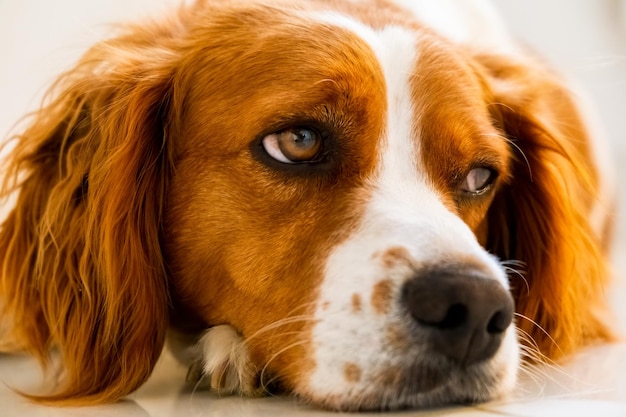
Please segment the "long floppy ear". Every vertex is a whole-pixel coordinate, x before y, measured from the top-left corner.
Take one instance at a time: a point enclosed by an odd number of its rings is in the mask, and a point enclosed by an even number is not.
[[[597,193],[600,178],[592,157],[592,138],[576,105],[575,96],[561,84],[558,77],[546,71],[530,68],[493,56],[478,57],[492,92],[492,109],[494,118],[500,125],[511,144],[513,157],[511,181],[497,194],[487,218],[488,237],[487,248],[503,260],[521,261],[524,276],[511,274],[521,337],[535,353],[535,360],[545,357],[557,359],[594,340],[610,340],[612,336],[606,316],[604,293],[609,275],[606,263],[606,226],[593,228],[590,220],[594,211],[606,201],[600,201]]]
[[[59,79],[55,86],[56,98],[32,115],[29,127],[14,140],[14,148],[4,162],[7,176],[1,193],[17,195],[17,203],[0,228],[0,303],[4,332],[0,337],[39,358],[44,366],[48,362],[50,349],[55,349],[60,359],[60,384],[55,392],[34,398],[43,402],[83,404],[116,400],[134,390],[148,378],[161,351],[166,331],[168,310],[167,279],[159,242],[161,213],[166,191],[171,155],[167,141],[168,85],[172,70],[172,54],[150,46],[159,33],[146,31],[116,38],[97,45],[84,56],[75,68]]]

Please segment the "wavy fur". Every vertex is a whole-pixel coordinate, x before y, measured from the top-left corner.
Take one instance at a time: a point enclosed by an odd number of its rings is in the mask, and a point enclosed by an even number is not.
[[[607,313],[605,292],[608,286],[610,274],[606,262],[606,248],[609,237],[603,235],[611,225],[605,225],[599,230],[592,230],[589,220],[594,205],[608,203],[599,199],[597,191],[599,179],[589,155],[593,152],[589,147],[592,140],[575,105],[574,94],[564,87],[556,76],[542,69],[540,64],[533,68],[507,61],[499,57],[482,56],[477,58],[487,71],[487,78],[492,91],[493,115],[511,142],[515,156],[511,182],[497,195],[489,210],[487,248],[502,259],[521,261],[525,274],[511,277],[518,315],[517,326],[536,343],[542,357],[558,359],[593,341],[614,339],[614,334],[608,325],[611,321]]]
[[[16,324],[10,333],[2,335],[5,342],[33,354],[46,365],[50,348],[57,350],[62,364],[61,383],[58,391],[36,398],[41,401],[59,403],[80,397],[82,403],[110,401],[126,395],[144,382],[150,374],[163,346],[167,323],[167,280],[159,242],[160,224],[170,162],[165,114],[168,108],[167,93],[171,71],[165,51],[148,47],[154,39],[162,35],[159,30],[136,29],[130,34],[94,46],[74,68],[58,80],[51,94],[57,97],[30,117],[30,126],[15,139],[15,146],[8,158],[3,195],[19,192],[16,205],[0,229],[0,291],[3,322],[9,320]]]

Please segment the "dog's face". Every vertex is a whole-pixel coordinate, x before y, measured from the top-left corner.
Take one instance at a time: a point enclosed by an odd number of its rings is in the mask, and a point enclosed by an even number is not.
[[[388,2],[316,1],[272,6],[236,1],[203,1],[162,22],[129,27],[128,32],[94,46],[55,86],[58,96],[36,113],[9,156],[1,196],[18,193],[15,206],[0,229],[0,308],[5,323],[0,323],[0,347],[10,342],[46,359],[48,346],[56,346],[63,371],[60,386],[43,401],[91,403],[117,400],[147,380],[162,350],[169,326],[191,333],[212,328],[202,338],[205,367],[223,372],[233,364],[243,393],[256,393],[254,383],[278,385],[308,401],[333,409],[381,409],[493,399],[512,389],[520,354],[556,359],[593,339],[610,340],[611,334],[601,315],[609,200],[596,201],[601,182],[588,132],[574,98],[557,77],[531,58],[504,54],[452,40]],[[216,345],[232,363],[224,363],[209,354]],[[526,348],[519,350],[515,328]]]
[[[168,206],[165,245],[178,297],[209,325],[228,324],[243,333],[258,367],[304,397],[337,408],[369,408],[486,399],[509,389],[514,379],[518,353],[511,319],[512,307],[505,270],[478,243],[485,240],[487,210],[500,183],[507,180],[510,155],[504,136],[494,123],[480,77],[462,56],[430,36],[398,27],[376,30],[321,14],[312,20],[256,13],[255,20],[230,22],[229,35],[237,40],[213,53],[212,41],[194,59],[194,66],[183,71],[189,78],[188,104],[177,136],[178,157]],[[456,323],[444,323],[457,307],[464,310]],[[492,311],[478,312],[481,303],[492,304]],[[485,286],[474,293],[467,285]],[[449,286],[434,288],[449,277]]]

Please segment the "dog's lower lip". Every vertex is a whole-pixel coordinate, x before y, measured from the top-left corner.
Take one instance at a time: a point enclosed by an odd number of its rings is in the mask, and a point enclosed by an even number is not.
[[[421,366],[417,368],[413,367],[407,372],[406,383],[407,385],[412,387],[421,393],[427,393],[435,389],[445,383],[446,380],[450,377],[450,373],[455,371],[451,369],[445,369],[441,367]]]
[[[373,373],[366,383],[346,396],[337,395],[326,397],[314,395],[310,396],[299,393],[299,397],[307,403],[329,410],[345,412],[366,412],[399,411],[408,409],[425,408],[478,404],[493,399],[495,385],[499,379],[498,375],[493,375],[487,363],[481,363],[466,367],[441,358],[433,362],[425,361],[414,358],[406,358],[404,366],[389,366],[385,369]]]
[[[368,412],[395,411],[413,408],[416,402],[432,405],[440,405],[438,401],[427,399],[431,395],[435,398],[437,389],[444,386],[455,372],[460,372],[460,368],[452,366],[427,366],[414,364],[404,368],[383,370],[373,375],[371,384],[362,394],[357,394],[352,398],[340,399],[336,397],[326,398],[306,398],[307,396],[300,396],[304,401],[312,403],[325,409],[344,412]],[[459,400],[454,402],[459,404],[467,402]],[[418,397],[422,397],[421,401]]]
[[[371,412],[398,411],[412,409],[417,405],[421,407],[436,407],[448,404],[466,404],[475,403],[476,401],[462,399],[454,400],[448,400],[444,403],[437,400],[436,390],[446,384],[442,375],[438,377],[438,381],[431,380],[428,388],[423,385],[419,387],[413,384],[408,376],[402,383],[391,386],[379,385],[372,391],[377,394],[366,393],[341,400],[334,398],[322,398],[314,399],[301,397],[305,402],[314,404],[324,409],[342,412]]]

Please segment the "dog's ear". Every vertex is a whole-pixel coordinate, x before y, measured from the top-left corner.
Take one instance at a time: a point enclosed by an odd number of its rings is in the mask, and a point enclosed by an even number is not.
[[[2,193],[17,195],[17,202],[0,228],[0,305],[5,331],[1,337],[48,362],[50,348],[59,353],[61,383],[55,392],[34,398],[44,402],[65,403],[88,403],[110,401],[130,393],[148,378],[161,351],[167,326],[168,302],[167,281],[159,240],[161,217],[167,186],[171,155],[168,143],[168,94],[174,56],[163,48],[150,47],[158,33],[135,34],[110,40],[93,47],[73,69],[59,79],[54,88],[55,98],[31,116],[25,132],[17,136],[4,167],[7,178]]]
[[[495,56],[482,56],[477,58],[491,94],[490,103],[493,118],[508,138],[513,156],[511,180],[498,192],[487,216],[487,248],[502,259],[520,261],[519,268],[523,274],[510,273],[518,314],[517,322],[521,338],[536,352],[535,359],[561,357],[593,339],[611,339],[611,333],[602,315],[602,306],[608,275],[603,244],[603,226],[593,230],[590,219],[597,205],[606,203],[598,200],[597,192],[599,176],[592,159],[591,137],[575,101],[576,97],[561,84],[558,77],[546,71],[534,69]]]

